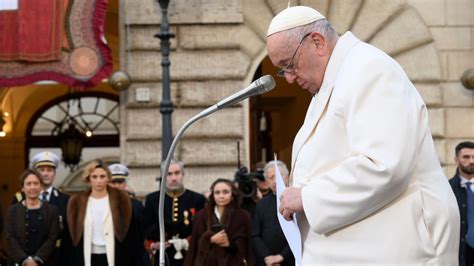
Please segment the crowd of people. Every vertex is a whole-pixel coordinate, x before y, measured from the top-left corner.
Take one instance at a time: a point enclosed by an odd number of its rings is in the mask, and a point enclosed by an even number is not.
[[[109,166],[99,160],[89,163],[84,170],[83,181],[89,185],[87,190],[71,196],[61,192],[52,186],[60,158],[51,152],[44,152],[33,157],[32,166],[20,175],[21,192],[16,193],[9,208],[5,223],[10,265],[46,265],[158,265],[160,242],[158,223],[158,202],[160,191],[150,193],[143,202],[135,198],[127,186],[129,171],[124,164],[113,164]],[[274,163],[270,162],[262,167],[264,179],[255,179],[256,194],[250,199],[255,203],[254,207],[246,209],[242,207],[242,194],[235,180],[219,178],[212,183],[207,197],[184,187],[185,168],[182,162],[172,159],[167,176],[164,214],[166,239],[165,248],[166,265],[294,265],[295,261],[278,221],[277,216],[275,170]],[[472,179],[474,175],[474,142],[462,142],[455,148],[455,161],[458,168],[450,183],[458,202],[461,218],[461,233],[459,253],[459,265],[473,265],[474,248],[473,214],[474,202]],[[277,166],[286,184],[290,172],[283,162],[277,160]]]
[[[5,222],[9,264],[30,266],[45,265],[89,265],[93,266],[112,265],[159,265],[160,234],[158,223],[158,206],[160,191],[150,193],[143,201],[136,199],[127,184],[129,169],[123,164],[106,165],[102,160],[94,160],[85,167],[82,177],[88,189],[70,196],[52,186],[60,159],[55,153],[43,152],[33,157],[30,167],[20,175],[21,192],[15,194]],[[212,183],[207,197],[184,187],[185,168],[183,162],[172,159],[166,181],[164,218],[166,235],[165,252],[166,265],[294,265],[294,258],[277,220],[274,162],[269,162],[263,169],[264,179],[254,180],[255,194],[250,198],[254,205],[251,209],[242,208],[243,195],[236,180],[219,178]],[[288,170],[284,162],[278,161],[279,169],[287,182]]]

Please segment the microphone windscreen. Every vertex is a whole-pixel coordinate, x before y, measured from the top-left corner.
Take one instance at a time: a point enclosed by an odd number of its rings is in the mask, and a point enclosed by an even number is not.
[[[271,91],[276,85],[276,83],[274,79],[271,75],[266,75],[262,77],[259,80],[263,88],[263,91],[259,91],[259,95],[261,93],[265,93]]]

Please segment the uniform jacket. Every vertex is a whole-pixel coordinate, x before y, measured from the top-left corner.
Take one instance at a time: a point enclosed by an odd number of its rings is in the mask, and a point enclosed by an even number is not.
[[[58,211],[56,207],[45,203],[43,203],[40,209],[43,222],[41,223],[41,227],[39,231],[41,241],[43,244],[35,254],[26,254],[25,251],[28,238],[26,231],[25,223],[26,207],[21,203],[17,203],[10,206],[8,211],[7,230],[7,242],[11,259],[16,263],[20,264],[29,256],[38,256],[45,264],[43,265],[56,265],[53,261],[53,255],[57,238],[59,233],[58,216]]]
[[[167,240],[178,234],[180,238],[187,238],[191,235],[193,216],[204,207],[206,201],[204,196],[193,191],[186,189],[182,194],[176,197],[172,197],[167,194],[165,195],[164,212],[165,233],[166,233],[165,239]],[[146,197],[144,218],[145,222],[145,238],[156,242],[160,240],[158,217],[158,207],[160,192],[156,190],[156,192],[151,193]],[[173,245],[166,249],[166,253],[171,266],[177,266],[182,265],[183,260],[177,260],[173,258],[176,252]],[[155,254],[155,262],[158,263],[159,259],[158,253]]]
[[[193,266],[219,266],[242,265],[255,265],[250,243],[251,231],[251,226],[250,215],[246,210],[239,208],[236,209],[231,206],[228,206],[221,219],[220,223],[226,233],[230,243],[230,247],[220,247],[210,242],[211,236],[215,234],[212,229],[212,225],[219,223],[214,213],[214,208],[208,204],[203,210],[199,211],[195,218],[191,238],[192,240],[188,252],[186,253],[184,265]]]
[[[109,208],[106,212],[104,219],[104,226],[106,242],[107,256],[108,262],[112,265],[121,266],[140,265],[142,253],[139,252],[142,245],[141,238],[139,231],[139,223],[133,215],[131,200],[127,193],[108,186]],[[69,265],[90,265],[90,248],[92,235],[90,219],[88,212],[90,191],[86,191],[72,197],[68,206],[68,217],[69,229],[72,241],[73,247]]]
[[[460,213],[461,224],[460,231],[459,255],[459,266],[467,266],[466,264],[465,251],[467,243],[466,242],[466,237],[468,227],[467,212],[467,201],[466,188],[461,186],[461,180],[458,174],[457,174],[450,180],[450,184],[452,188],[457,200]]]
[[[289,176],[293,186],[302,187],[303,212],[298,219],[303,241],[303,265],[313,265],[342,264],[347,265],[393,264],[412,265],[457,265],[457,255],[459,243],[459,213],[454,195],[439,163],[428,124],[427,108],[416,89],[398,63],[380,50],[358,39],[349,32],[340,37],[328,63],[320,91],[313,98],[307,112],[304,123],[294,140],[292,155],[292,172]]]

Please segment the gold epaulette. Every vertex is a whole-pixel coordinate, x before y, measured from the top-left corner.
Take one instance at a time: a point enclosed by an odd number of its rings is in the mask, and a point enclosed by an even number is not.
[[[21,202],[23,200],[23,196],[21,192],[17,192],[15,195],[16,198],[18,202]]]

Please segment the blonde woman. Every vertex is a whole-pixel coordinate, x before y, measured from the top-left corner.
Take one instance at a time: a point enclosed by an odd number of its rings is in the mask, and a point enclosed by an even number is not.
[[[84,181],[89,184],[90,189],[74,196],[70,200],[68,206],[68,224],[73,246],[71,258],[69,265],[103,266],[112,265],[120,266],[139,265],[141,255],[136,247],[142,245],[138,231],[138,225],[132,211],[131,200],[127,193],[108,186],[111,179],[111,174],[107,166],[102,161],[94,161],[88,165],[84,171]]]

